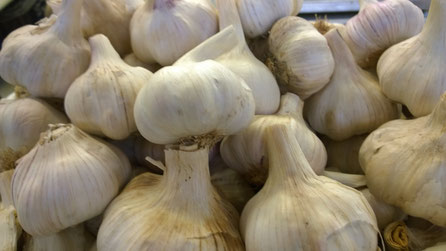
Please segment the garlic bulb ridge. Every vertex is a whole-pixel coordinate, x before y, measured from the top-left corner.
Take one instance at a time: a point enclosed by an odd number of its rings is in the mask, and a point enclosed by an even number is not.
[[[198,62],[209,59],[214,60],[222,64],[241,77],[251,89],[255,100],[255,110],[256,114],[271,114],[277,111],[280,101],[280,91],[276,81],[273,75],[266,66],[255,57],[249,48],[246,42],[234,0],[217,0],[217,8],[219,12],[219,20],[220,32],[205,41],[190,51],[178,60],[175,64],[177,65],[192,62]]]
[[[446,94],[444,94],[431,115],[411,120],[396,120],[388,122],[370,134],[364,142],[360,149],[359,161],[367,179],[367,183],[371,193],[378,199],[395,206],[399,207],[406,213],[413,216],[423,218],[439,226],[446,227],[446,200],[444,196],[445,184],[442,180],[446,179],[444,170],[446,163],[445,153],[446,145],[445,136],[446,110]],[[399,179],[395,183],[395,177]]]
[[[250,39],[264,34],[268,32],[275,22],[281,18],[288,16],[296,16],[302,7],[303,0],[278,0],[274,1],[266,0],[237,0],[237,6],[244,32]]]
[[[50,27],[40,28],[37,26],[25,32],[18,34],[11,38],[5,39],[0,55],[0,76],[9,83],[26,87],[30,94],[37,97],[47,97],[64,98],[66,92],[73,81],[87,69],[90,56],[90,49],[87,41],[83,38],[80,26],[80,11],[83,0],[67,0],[63,2],[62,11],[58,18]]]
[[[386,96],[395,101],[406,105],[411,113],[416,117],[428,115],[434,109],[442,94],[446,89],[446,72],[443,70],[446,64],[446,59],[443,55],[446,48],[446,30],[443,25],[446,21],[446,2],[442,0],[432,0],[427,20],[421,33],[411,38],[393,46],[384,52],[378,63],[377,70],[382,90]]]
[[[268,178],[262,189],[248,202],[243,211],[240,224],[247,251],[280,250],[365,250],[375,251],[377,247],[377,235],[378,229],[374,213],[363,195],[358,191],[323,176],[318,176],[313,172],[292,132],[284,125],[274,125],[267,129],[265,140],[267,144],[268,159],[270,170]]]
[[[419,33],[422,29],[424,22],[424,16],[422,10],[408,0],[387,0],[380,2],[376,0],[359,0],[361,8],[360,12],[346,23],[346,28],[343,32],[345,40],[352,52],[357,63],[362,67],[375,67],[379,58],[384,51],[391,46],[407,39]]]
[[[288,93],[282,96],[280,109],[275,115],[256,115],[248,127],[237,134],[226,137],[222,142],[220,148],[220,152],[223,159],[228,166],[242,174],[251,184],[262,185],[266,180],[268,173],[268,166],[263,162],[265,155],[265,146],[264,135],[266,130],[269,126],[281,124],[290,126],[293,133],[293,137],[297,139],[303,150],[306,157],[314,171],[319,175],[324,170],[327,158],[327,153],[322,143],[319,139],[307,126],[303,118],[302,113],[304,105],[302,101],[296,94]]]
[[[21,158],[13,175],[12,188],[12,195],[20,223],[25,231],[32,235],[47,235],[56,233],[68,227],[76,225],[101,213],[117,193],[119,189],[126,181],[130,174],[130,165],[127,159],[117,149],[113,149],[94,139],[71,124],[51,125],[49,130],[43,134],[38,144],[27,154]]]
[[[217,32],[217,15],[215,10],[207,0],[147,0],[145,4],[141,5],[135,12],[130,23],[130,29],[132,49],[137,57],[146,63],[152,63],[156,62],[164,66],[173,64],[179,58],[187,52]]]
[[[190,141],[205,145],[211,145],[224,136],[236,133],[248,125],[253,117],[255,106],[252,92],[242,79],[221,64],[211,60],[207,60],[202,62],[166,67],[156,72],[147,84],[142,88],[136,100],[134,111],[136,124],[142,136],[151,142],[158,144],[169,144],[184,141]]]
[[[138,67],[131,67],[124,62],[113,48],[109,40],[103,35],[95,35],[89,39],[92,51],[92,58],[91,63],[87,71],[75,80],[67,92],[65,100],[65,110],[73,124],[86,132],[115,139],[124,139],[137,130],[134,119],[133,110],[135,101],[138,93],[145,83],[148,82],[153,74],[144,68]]]
[[[211,184],[210,179],[208,161],[208,149],[195,146],[175,146],[165,151],[166,159],[165,171],[163,176],[147,173],[138,176],[131,181],[124,190],[110,205],[105,212],[104,219],[99,231],[97,242],[99,251],[130,250],[244,250],[243,245],[238,229],[238,215],[235,209],[228,203],[222,200]]]
[[[280,84],[284,85],[288,90],[298,95],[304,100],[321,89],[328,83],[335,67],[332,54],[325,38],[311,23],[304,19],[299,17],[285,17],[276,22],[272,28],[269,38],[270,51],[272,55],[270,62],[272,68]]]
[[[360,68],[355,62],[353,56],[337,29],[328,32],[325,36],[331,49],[335,62],[335,69],[332,77],[330,81],[322,90],[315,94],[306,101],[305,109],[305,113],[312,128],[334,140],[344,140],[355,135],[359,135],[372,131],[382,124],[398,117],[397,106],[385,97],[381,91],[376,77],[372,74]]]

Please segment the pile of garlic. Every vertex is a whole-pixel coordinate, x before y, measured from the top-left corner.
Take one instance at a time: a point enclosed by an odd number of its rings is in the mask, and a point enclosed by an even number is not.
[[[446,159],[446,76],[444,70],[446,0],[433,0],[426,24],[422,11],[408,0],[360,0],[361,11],[344,25],[321,20],[313,23],[296,16],[302,7],[303,0],[46,0],[55,14],[35,24],[16,29],[4,40],[0,54],[0,77],[16,88],[16,93],[0,102],[0,250],[52,251],[197,250],[404,250],[440,249],[446,240],[446,200],[444,195]]]

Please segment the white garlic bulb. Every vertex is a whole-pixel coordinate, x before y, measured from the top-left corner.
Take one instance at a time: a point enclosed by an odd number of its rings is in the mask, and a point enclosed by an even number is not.
[[[198,62],[209,59],[212,59],[222,64],[241,77],[251,89],[255,100],[255,114],[272,114],[277,111],[280,101],[280,91],[276,81],[273,75],[268,68],[253,55],[248,46],[245,39],[234,0],[217,0],[217,6],[219,13],[219,20],[220,32],[199,45],[179,59],[175,64],[177,65],[192,62]]]
[[[240,224],[247,251],[278,250],[363,250],[376,251],[378,228],[374,214],[368,202],[360,192],[323,176],[318,176],[313,172],[292,132],[284,125],[274,125],[267,129],[266,136],[269,166],[270,170],[268,178],[262,189],[248,202],[243,211]]]
[[[97,243],[98,251],[147,250],[183,250],[187,251],[200,250],[245,250],[238,229],[238,213],[229,203],[222,200],[211,184],[209,172],[208,157],[208,148],[199,149],[196,145],[187,147],[179,146],[166,150],[166,161],[165,172],[163,176],[147,173],[142,174],[133,179],[107,209],[98,234]]]
[[[367,135],[362,135],[358,136],[354,136],[348,139],[342,141],[338,141],[332,140],[327,137],[323,137],[322,140],[326,149],[327,153],[327,166],[334,167],[338,169],[342,172],[352,174],[363,174],[363,171],[359,163],[359,159],[358,158],[359,154],[359,150]]]
[[[421,31],[424,24],[424,15],[421,9],[408,0],[385,0],[380,2],[376,0],[359,0],[361,8],[359,13],[347,21],[345,30],[343,30],[343,37],[351,50],[356,61],[361,67],[375,67],[379,58],[384,51],[391,46],[407,39],[417,34]]]
[[[177,59],[209,37],[216,33],[218,28],[216,11],[210,3],[206,0],[148,0],[136,10],[132,18],[130,25],[131,43],[134,54],[145,63],[158,63],[164,66],[173,64]]]
[[[142,89],[138,95],[134,109],[136,125],[142,136],[151,142],[158,144],[169,144],[184,140],[190,140],[206,144],[205,140],[213,142],[219,137],[236,133],[248,125],[254,115],[254,101],[251,91],[242,79],[220,64],[211,60],[202,62],[166,67],[156,72],[150,80]]]
[[[49,235],[60,231],[68,227],[76,225],[101,213],[126,181],[130,174],[131,169],[128,161],[123,154],[96,140],[71,124],[58,124],[50,127],[33,149],[20,160],[13,176],[12,190],[14,205],[17,210],[19,221],[25,231],[32,235]]]
[[[130,32],[129,27],[131,18],[134,11],[135,4],[127,3],[126,0],[88,0],[83,2],[81,13],[81,26],[84,36],[88,38],[96,34],[103,34],[110,40],[113,46],[120,55],[125,55],[131,51],[130,36]],[[49,5],[55,14],[59,15],[61,11],[62,0],[46,0]]]
[[[299,17],[285,17],[276,22],[271,30],[269,38],[270,51],[272,55],[271,62],[273,70],[280,84],[284,85],[288,90],[299,95],[303,99],[305,99],[323,88],[329,81],[334,71],[335,63],[326,39],[311,23],[304,19]]]
[[[149,81],[153,74],[149,71],[140,67],[132,67],[128,65],[120,58],[118,53],[113,48],[109,40],[102,34],[91,37],[89,40],[92,52],[92,57],[90,65],[87,71],[75,80],[67,92],[65,99],[65,110],[72,123],[84,131],[88,133],[104,136],[114,139],[124,139],[137,130],[134,120],[133,110],[135,101],[138,93],[145,83]]]
[[[287,16],[296,16],[302,7],[303,0],[277,0],[273,1],[267,0],[237,0],[237,6],[244,32],[250,39],[267,33],[276,21]]]
[[[81,224],[76,226],[68,228],[57,233],[51,235],[45,236],[26,236],[24,243],[23,251],[86,251],[90,249],[94,244],[94,237],[88,232],[86,230],[83,224]]]
[[[432,0],[427,20],[421,33],[411,38],[393,46],[384,52],[380,58],[378,63],[377,70],[382,90],[386,96],[392,100],[406,105],[411,113],[416,117],[427,115],[433,110],[439,100],[441,95],[446,89],[446,73],[443,69],[446,64],[446,59],[443,55],[446,49],[446,45],[443,40],[446,35],[446,29],[443,27],[446,22],[446,2],[442,0]]]
[[[9,100],[0,100],[0,151],[4,151],[7,147],[15,151],[24,151],[24,153],[31,149],[38,141],[41,133],[47,130],[49,124],[64,123],[69,122],[65,115],[59,112],[43,101],[38,99],[28,98],[19,98],[21,99]]]
[[[357,174],[348,174],[340,172],[337,170],[333,170],[333,168],[327,168],[327,169],[323,171],[322,175],[329,178],[337,181],[347,186],[358,189],[366,186],[366,180],[365,175]]]
[[[87,41],[83,38],[80,26],[80,11],[83,0],[66,0],[63,4],[61,13],[55,22],[49,27],[46,26],[42,27],[36,26],[31,30],[6,39],[0,52],[0,76],[6,81],[11,84],[24,86],[32,96],[41,97],[49,97],[64,98],[66,92],[73,81],[87,69],[90,58],[90,49]]]
[[[356,135],[360,135],[372,131],[382,124],[398,117],[398,113],[397,106],[384,96],[379,87],[377,78],[372,74],[360,68],[355,62],[352,54],[336,28],[328,32],[325,36],[332,51],[335,62],[335,69],[332,77],[330,81],[322,90],[315,94],[306,101],[305,109],[305,113],[312,128],[334,140],[342,141]]]
[[[124,58],[124,60],[128,65],[136,67],[142,67],[152,72],[155,72],[163,67],[157,64],[149,64],[145,63],[138,59],[134,53],[133,53],[126,55]]]
[[[18,241],[22,233],[22,230],[17,220],[16,210],[13,206],[5,207],[0,205],[0,250],[5,251],[14,251],[18,250]]]
[[[368,136],[360,148],[359,160],[366,176],[369,190],[376,198],[392,205],[399,207],[407,214],[425,219],[439,226],[446,227],[446,199],[444,195],[446,174],[444,170],[446,163],[446,143],[445,139],[446,109],[446,94],[443,94],[439,103],[430,115],[411,120],[394,120],[383,125]]]
[[[304,106],[303,102],[296,94],[288,93],[282,96],[280,109],[275,115],[257,115],[248,127],[237,134],[226,137],[222,142],[220,148],[221,155],[226,164],[231,168],[242,174],[249,183],[256,185],[262,185],[266,180],[268,173],[268,166],[263,163],[265,155],[265,146],[264,135],[267,128],[273,125],[280,124],[289,125],[292,129],[294,136],[299,142],[310,165],[317,174],[321,174],[324,170],[327,158],[327,153],[322,143],[319,139],[307,126],[303,118],[302,111]]]

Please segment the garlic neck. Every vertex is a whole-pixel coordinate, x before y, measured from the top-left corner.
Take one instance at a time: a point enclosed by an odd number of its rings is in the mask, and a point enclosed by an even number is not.
[[[438,47],[442,48],[446,47],[446,1],[442,0],[432,0],[430,5],[428,17],[426,22],[420,35],[424,38],[423,42],[427,44],[432,44],[433,46],[437,45]]]
[[[304,119],[303,118],[302,116],[304,103],[298,96],[292,93],[287,93],[281,97],[280,106],[279,110],[276,115],[279,115],[290,116],[297,119],[300,118]]]
[[[81,12],[83,0],[64,0],[62,4],[62,8],[61,12],[58,17],[51,29],[55,33],[56,33],[59,39],[65,43],[70,44],[74,41],[78,41],[83,39],[83,35],[81,27]]]
[[[269,172],[265,187],[268,188],[282,186],[287,186],[298,187],[317,177],[317,176],[311,168],[302,151],[297,140],[287,125],[273,125],[266,129],[266,147],[268,155]]]
[[[361,11],[367,7],[367,6],[371,4],[375,4],[379,2],[376,0],[358,0],[360,7],[360,11]]]
[[[352,53],[348,47],[348,46],[342,37],[338,29],[334,29],[326,33],[325,37],[331,50],[335,63],[336,67],[335,72],[337,68],[338,69],[347,69],[350,71],[357,71],[359,67],[356,63]]]
[[[92,57],[91,62],[91,64],[95,64],[102,61],[113,61],[122,62],[122,60],[119,55],[114,49],[109,40],[107,37],[101,34],[99,34],[89,38],[89,42],[90,44]]]
[[[220,30],[222,30],[227,27],[232,25],[233,26],[240,41],[246,42],[239,14],[236,5],[235,0],[217,0],[217,8],[219,15],[219,26]]]
[[[165,190],[168,193],[163,195],[168,197],[175,205],[189,205],[185,208],[207,208],[213,196],[213,188],[210,179],[208,160],[209,149],[207,148],[197,149],[196,145],[189,149],[181,147],[177,150],[169,149],[165,151],[166,166],[162,181],[160,184]]]

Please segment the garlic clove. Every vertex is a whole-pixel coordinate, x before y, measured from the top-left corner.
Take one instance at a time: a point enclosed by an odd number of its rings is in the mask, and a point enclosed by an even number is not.
[[[82,37],[82,33],[80,27],[80,11],[83,0],[66,0],[63,5],[61,13],[53,25],[47,28],[43,28],[35,27],[35,29],[20,34],[9,39],[6,39],[0,52],[0,76],[7,82],[11,84],[25,86],[32,96],[41,97],[51,97],[64,98],[66,92],[73,81],[87,69],[90,56],[90,49],[86,40]]]
[[[341,141],[356,135],[360,135],[372,131],[382,124],[398,117],[398,113],[397,106],[385,97],[379,87],[377,78],[372,74],[362,69],[356,64],[350,51],[337,29],[328,32],[325,36],[331,49],[335,62],[335,69],[332,77],[329,83],[320,91],[308,99],[305,106],[305,113],[312,128],[334,140]]]
[[[133,110],[134,104],[138,93],[145,83],[149,81],[153,74],[147,70],[140,67],[131,67],[124,62],[113,48],[109,40],[103,35],[95,35],[89,39],[92,50],[92,58],[91,63],[87,71],[75,80],[67,92],[65,100],[65,109],[68,116],[75,125],[86,132],[119,140],[126,138],[132,133],[137,130],[134,119]]]
[[[21,158],[14,172],[12,187],[12,195],[20,223],[25,231],[32,235],[49,235],[80,223],[101,213],[117,193],[122,185],[126,182],[131,170],[128,160],[106,145],[94,139],[71,124],[51,125],[49,130],[43,134],[38,144],[27,154]]]
[[[130,24],[130,31],[132,48],[135,55],[145,63],[158,63],[163,66],[172,65],[179,58],[187,52],[217,32],[217,15],[215,10],[211,4],[205,0],[184,0],[180,1],[162,0],[149,0],[135,11]]]
[[[138,59],[134,53],[132,53],[127,55],[124,58],[124,60],[128,65],[136,67],[141,67],[146,69],[152,72],[155,72],[162,68],[163,67],[157,64],[147,64]]]
[[[138,95],[134,109],[136,125],[142,136],[151,142],[158,144],[169,144],[177,142],[197,142],[203,145],[211,145],[217,141],[223,136],[233,134],[241,130],[249,124],[254,115],[254,100],[251,91],[242,79],[220,64],[211,60],[200,62],[168,67],[166,67],[156,72],[150,80],[142,89]]]
[[[360,12],[355,16],[347,21],[343,36],[345,40],[352,52],[356,61],[361,67],[370,68],[374,68],[379,58],[384,51],[391,46],[418,34],[422,29],[424,22],[424,15],[421,9],[410,1],[406,0],[387,0],[379,2],[375,0],[359,0],[361,8]]]
[[[271,30],[269,38],[269,46],[272,57],[270,60],[270,67],[273,71],[280,84],[284,85],[288,90],[298,95],[303,99],[305,99],[322,89],[329,81],[334,69],[334,62],[332,54],[324,36],[317,31],[311,23],[304,19],[299,17],[285,17],[276,22]]]
[[[345,173],[354,174],[363,174],[363,171],[360,165],[358,157],[359,155],[359,150],[367,135],[362,135],[358,136],[354,136],[348,139],[341,141],[334,141],[327,137],[322,137],[322,141],[327,151],[327,166],[334,167],[338,168],[341,172]]]
[[[121,56],[131,52],[130,35],[129,27],[131,18],[137,3],[132,3],[128,0],[89,0],[83,2],[81,12],[81,26],[85,39],[97,34],[104,34],[111,42],[114,48],[118,51]],[[47,0],[47,4],[51,7],[52,11],[58,16],[61,12],[62,0]]]
[[[64,123],[68,122],[67,116],[57,111],[45,102],[41,100],[32,98],[21,98],[13,100],[0,100],[0,152],[5,151],[9,148],[12,154],[22,152],[23,154],[30,150],[38,141],[41,133],[45,131],[49,124]]]
[[[13,251],[18,250],[18,241],[22,233],[22,229],[18,223],[17,218],[16,211],[13,206],[4,207],[0,203],[0,250],[5,251]]]
[[[236,7],[235,0],[217,1],[217,8],[219,12],[219,20],[220,32],[202,43],[186,54],[175,63],[176,65],[191,62],[198,62],[209,59],[212,59],[222,64],[244,79],[247,84],[252,90],[256,105],[256,114],[271,114],[277,111],[280,101],[280,91],[273,75],[263,63],[257,60],[249,48],[246,42]]]
[[[303,4],[303,0],[278,0],[274,1],[264,0],[236,0],[239,13],[244,33],[250,38],[254,38],[266,34],[277,20],[287,16],[296,16],[300,10]]]
[[[242,174],[249,183],[256,185],[262,185],[266,180],[268,173],[268,166],[264,164],[265,150],[265,145],[264,136],[267,128],[273,125],[289,125],[292,129],[294,136],[302,147],[304,153],[312,168],[317,174],[321,174],[325,168],[327,156],[326,151],[322,143],[318,138],[307,126],[303,118],[302,113],[304,105],[302,101],[296,94],[288,93],[282,96],[280,109],[275,115],[257,115],[248,127],[237,134],[226,137],[222,142],[220,148],[221,155],[226,164],[231,168]]]
[[[377,70],[381,87],[385,95],[392,100],[406,105],[411,113],[416,117],[428,115],[434,109],[442,94],[446,89],[446,77],[442,66],[446,64],[446,60],[443,56],[446,45],[443,40],[446,33],[444,28],[446,8],[446,3],[441,0],[432,0],[428,17],[421,33],[411,38],[393,46],[384,52],[378,63]]]
[[[254,250],[258,251],[267,250],[366,250],[375,251],[377,247],[377,224],[373,211],[362,194],[354,189],[345,186],[328,178],[316,175],[312,170],[291,130],[284,125],[274,125],[267,129],[266,137],[268,157],[270,170],[268,178],[262,189],[248,202],[243,211],[240,224],[247,251]]]
[[[174,146],[166,151],[166,171],[163,176],[147,173],[142,174],[133,179],[124,190],[110,205],[105,212],[104,219],[99,231],[97,242],[98,250],[160,250],[245,250],[238,229],[238,215],[235,209],[228,203],[222,200],[211,184],[210,179],[208,161],[208,149],[193,145],[188,147]]]
[[[368,136],[360,148],[359,157],[360,164],[366,175],[367,183],[371,193],[378,199],[395,206],[399,207],[406,213],[412,216],[423,218],[439,226],[446,227],[446,200],[443,194],[446,185],[442,181],[446,178],[444,173],[446,144],[443,139],[445,135],[444,126],[446,119],[446,94],[444,94],[434,110],[430,115],[412,120],[394,120],[383,125]]]
[[[39,251],[43,250],[48,251],[82,251],[89,250],[94,244],[94,237],[86,231],[83,224],[81,224],[76,226],[68,228],[58,233],[52,235],[46,236],[29,236],[29,235],[25,238],[24,251]]]

